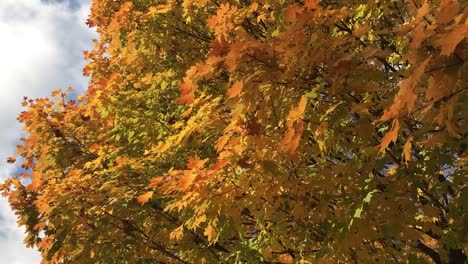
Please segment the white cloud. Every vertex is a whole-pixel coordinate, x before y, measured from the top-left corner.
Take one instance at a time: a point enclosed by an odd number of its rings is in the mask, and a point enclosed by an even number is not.
[[[91,48],[91,39],[96,37],[93,31],[89,29],[85,23],[89,8],[90,0],[80,1],[81,6],[77,6],[76,0],[73,5],[64,0],[60,3],[47,3],[39,0],[0,0],[0,157],[0,181],[11,175],[17,168],[5,163],[6,157],[15,153],[15,147],[21,134],[20,127],[16,120],[16,116],[22,111],[20,104],[24,95],[31,98],[46,97],[55,89],[71,86],[79,91],[85,91],[87,84],[87,80],[81,76],[84,63],[82,51]],[[40,262],[40,256],[36,250],[27,249],[22,243],[25,231],[16,227],[16,220],[5,199],[0,198],[0,264],[32,264]]]

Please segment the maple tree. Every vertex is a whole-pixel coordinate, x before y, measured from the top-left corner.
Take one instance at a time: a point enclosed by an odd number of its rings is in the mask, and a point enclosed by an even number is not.
[[[18,117],[28,135],[17,149],[32,181],[8,178],[1,188],[27,232],[26,245],[39,247],[45,263],[198,263],[370,263],[381,261],[395,263],[464,263],[467,250],[466,229],[468,192],[466,187],[467,155],[467,64],[468,8],[462,1],[441,0],[379,1],[355,0],[351,1],[315,0],[296,1],[134,0],[94,0],[88,23],[100,33],[93,49],[84,54],[88,62],[83,74],[90,76],[89,89],[72,101],[67,98],[68,91],[55,90],[51,99],[24,100],[27,109]]]

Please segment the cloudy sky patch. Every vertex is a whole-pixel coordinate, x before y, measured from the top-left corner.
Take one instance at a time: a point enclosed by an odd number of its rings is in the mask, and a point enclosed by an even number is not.
[[[82,75],[82,69],[84,65],[83,50],[89,50],[92,46],[91,39],[96,38],[95,33],[85,24],[89,11],[90,0],[0,0],[0,58],[0,181],[13,174],[19,168],[6,164],[6,157],[14,155],[16,146],[21,135],[21,126],[15,119],[22,110],[20,105],[24,95],[31,98],[46,97],[54,90],[71,86],[76,90],[82,92],[87,88],[87,81]],[[27,249],[22,243],[25,232],[17,227],[15,218],[4,198],[0,198],[0,264],[32,264],[40,262],[40,257],[36,250]]]

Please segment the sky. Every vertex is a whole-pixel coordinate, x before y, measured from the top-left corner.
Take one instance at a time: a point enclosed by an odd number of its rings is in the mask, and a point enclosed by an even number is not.
[[[82,69],[85,64],[82,51],[92,49],[92,39],[97,37],[93,29],[89,29],[85,23],[89,13],[90,0],[0,0],[0,152],[0,182],[18,172],[20,161],[13,165],[5,163],[8,156],[15,156],[15,149],[20,137],[25,135],[21,132],[21,126],[15,119],[22,110],[21,104],[23,96],[31,98],[47,97],[54,89],[71,87],[80,92],[86,91],[87,79],[82,76]],[[16,222],[17,221],[6,200],[2,197],[0,201],[0,264],[31,264],[40,263],[40,256],[36,249],[28,249],[23,245],[24,229],[18,228]]]

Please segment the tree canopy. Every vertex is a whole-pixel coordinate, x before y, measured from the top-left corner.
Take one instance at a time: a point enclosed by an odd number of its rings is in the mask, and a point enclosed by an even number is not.
[[[40,249],[44,263],[436,263],[464,263],[467,252],[467,157],[468,6],[464,1],[438,0],[381,1],[363,0],[338,1],[332,0],[94,0],[88,23],[100,33],[92,50],[84,52],[88,63],[83,73],[91,78],[86,93],[70,99],[72,89],[55,91],[50,98],[24,99],[25,111],[18,117],[28,135],[17,149],[27,173],[6,180],[1,188],[27,232],[26,244]]]

